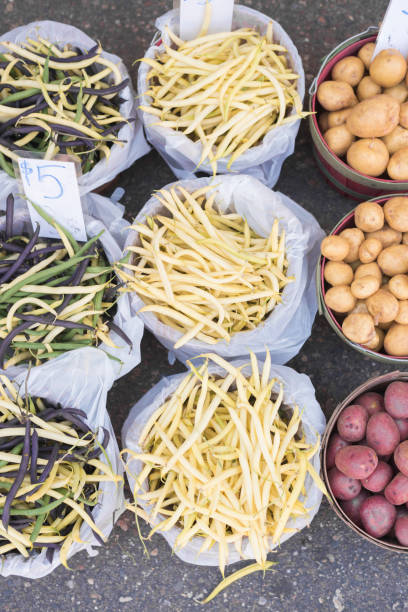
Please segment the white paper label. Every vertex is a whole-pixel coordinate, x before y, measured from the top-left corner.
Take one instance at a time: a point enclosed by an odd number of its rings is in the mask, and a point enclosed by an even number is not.
[[[87,239],[83,214],[78,185],[75,164],[69,161],[45,160],[44,159],[19,157],[18,164],[24,190],[26,197],[42,208],[60,224],[72,233],[74,238],[79,241],[86,241]],[[40,236],[55,238],[59,237],[58,232],[40,216],[28,201],[29,212],[33,225],[40,223]]]
[[[197,37],[202,27],[204,19],[207,0],[180,0],[180,36],[182,40],[190,40]],[[211,6],[211,21],[208,34],[231,31],[234,0],[208,0]]]
[[[406,58],[408,55],[408,0],[391,0],[383,20],[377,40],[376,46],[373,57],[384,49],[393,48],[399,50]]]

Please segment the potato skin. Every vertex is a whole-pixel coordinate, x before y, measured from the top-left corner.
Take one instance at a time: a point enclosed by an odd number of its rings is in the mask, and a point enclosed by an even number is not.
[[[400,110],[400,114],[399,123],[402,127],[407,128],[408,128],[408,102],[404,102],[406,103],[401,104]]]
[[[367,307],[370,314],[373,318],[375,326],[381,323],[388,323],[394,321],[396,316],[398,315],[399,306],[398,301],[389,291],[381,288],[367,299]]]
[[[384,395],[384,401],[385,409],[390,416],[396,419],[408,419],[408,383],[401,381],[394,381],[388,385]]]
[[[332,70],[332,79],[336,81],[340,81],[348,83],[354,88],[361,80],[365,71],[365,67],[363,61],[359,57],[353,56],[349,56],[342,59],[336,63]]]
[[[343,238],[348,242],[349,246],[349,251],[347,255],[343,260],[347,263],[352,263],[358,260],[359,253],[359,249],[361,245],[365,238],[363,233],[360,229],[356,228],[347,228],[341,232],[340,232],[339,236]]]
[[[357,300],[355,306],[350,312],[349,314],[361,314],[361,313],[365,314],[369,314],[368,311],[365,301],[361,300]]]
[[[353,295],[349,286],[347,285],[337,285],[339,286],[332,287],[326,292],[325,297],[325,302],[328,307],[338,313],[347,313],[355,307],[356,299]]]
[[[377,95],[381,94],[382,90],[380,86],[376,83],[373,80],[370,76],[364,76],[360,82],[357,87],[357,96],[360,101],[371,98]]]
[[[375,470],[378,464],[378,459],[377,455],[373,449],[367,446],[359,445],[350,445],[339,450],[336,455],[335,460],[336,467],[344,474],[350,478],[354,478],[360,480],[369,477]]]
[[[399,429],[401,442],[408,440],[408,420],[406,419],[394,419],[395,422],[398,428]]]
[[[333,494],[336,499],[345,500],[350,500],[356,497],[360,493],[362,486],[360,482],[356,479],[353,479],[346,476],[339,470],[335,467],[334,467],[328,471],[328,481]]]
[[[326,465],[327,469],[332,469],[335,465],[335,457],[338,451],[342,448],[349,445],[349,442],[341,438],[341,436],[337,433],[333,433],[330,438],[326,451]]]
[[[400,105],[394,97],[384,94],[380,94],[371,98],[362,101],[355,105],[350,114],[346,123],[349,130],[353,135],[363,139],[370,138],[380,138],[390,134],[399,123]]]
[[[377,467],[370,477],[362,480],[362,486],[369,491],[375,493],[380,493],[388,485],[391,480],[393,476],[393,471],[391,466],[383,461],[379,461]]]
[[[360,49],[358,53],[358,57],[362,60],[367,70],[369,68],[375,48],[375,44],[374,42],[370,42],[365,44],[360,48]]]
[[[394,530],[395,536],[401,546],[408,547],[408,516],[402,516],[397,518],[394,526]]]
[[[348,442],[360,442],[365,436],[366,427],[368,419],[368,414],[364,407],[357,404],[352,404],[345,408],[341,413],[337,421],[337,430],[342,439]]]
[[[378,53],[370,65],[369,72],[372,79],[381,86],[387,88],[396,86],[403,80],[406,75],[407,69],[407,63],[402,53],[395,49],[385,49]]]
[[[325,237],[321,244],[321,252],[323,256],[332,261],[340,261],[344,260],[347,256],[349,252],[350,248],[349,243],[343,237],[335,235]]]
[[[402,274],[398,274],[394,276],[389,280],[389,289],[396,298],[400,300],[408,300],[408,275]]]
[[[337,111],[357,104],[357,99],[354,93],[354,91],[350,84],[343,82],[331,80],[332,81],[325,81],[319,85],[317,92],[317,99],[323,108],[328,111]]]
[[[408,271],[408,246],[399,244],[400,245],[392,245],[384,249],[383,250],[378,257],[377,261],[384,274],[391,277],[400,274],[406,274]]]
[[[352,143],[347,152],[347,162],[350,167],[363,174],[374,177],[381,176],[385,171],[389,163],[389,153],[383,141],[378,138],[363,138]]]
[[[362,263],[370,263],[376,260],[382,249],[382,245],[381,241],[377,238],[367,238],[361,245],[359,249],[359,258]]]
[[[390,328],[387,333],[384,340],[384,347],[387,354],[394,356],[403,357],[408,356],[408,325],[402,325],[395,322]]]
[[[393,97],[401,104],[405,102],[408,96],[408,90],[406,85],[404,81],[402,81],[402,82],[392,87],[386,88],[385,87],[384,93]]]
[[[354,220],[357,227],[364,232],[373,232],[382,229],[384,224],[384,212],[382,206],[375,202],[363,202],[357,206],[354,213]]]
[[[357,299],[365,300],[378,291],[380,287],[380,283],[376,277],[372,275],[368,275],[359,278],[353,281],[351,285],[351,291],[354,297]]]
[[[331,128],[326,131],[323,136],[328,146],[337,156],[341,157],[344,156],[355,139],[355,137],[350,133],[345,124],[343,124]]]
[[[366,392],[360,396],[355,400],[356,404],[360,405],[364,407],[369,417],[379,412],[384,411],[384,401],[383,396],[378,393],[374,392]]]
[[[400,436],[398,428],[390,415],[384,412],[380,412],[371,416],[368,421],[366,431],[366,437],[367,445],[372,448],[376,452],[378,456],[382,457],[392,453],[400,442]]]
[[[362,521],[361,523],[360,513],[361,507],[363,503],[369,496],[368,492],[363,488],[360,493],[355,497],[351,500],[341,501],[340,506],[345,513],[354,524],[359,527],[362,527]]]
[[[325,264],[324,271],[324,277],[327,282],[332,286],[343,285],[348,285],[352,283],[354,275],[353,271],[350,265],[346,263],[342,262],[329,261]]]
[[[362,504],[360,510],[360,515],[363,527],[366,532],[373,537],[378,538],[382,538],[390,531],[394,524],[396,517],[396,508],[382,495],[375,495],[366,499]]]
[[[408,232],[408,197],[401,196],[397,196],[389,199],[384,206],[384,215],[386,221],[391,228],[401,232]]]
[[[359,313],[355,313],[347,316],[343,322],[342,326],[342,330],[345,336],[352,342],[363,345],[369,343],[375,336],[375,328],[373,319],[370,314]]]
[[[345,124],[346,121],[352,109],[351,108],[347,108],[339,111],[334,111],[327,114],[327,129]]]
[[[398,473],[387,486],[384,491],[385,498],[392,504],[398,506],[404,504],[408,502],[408,477],[401,473]]]
[[[398,124],[393,131],[382,139],[387,148],[390,155],[392,155],[399,150],[408,146],[408,130]]]
[[[365,347],[371,350],[378,352],[383,348],[385,334],[384,332],[381,328],[376,326],[375,329],[375,337],[369,342],[363,345]]]
[[[394,452],[394,461],[396,466],[400,472],[406,476],[408,476],[408,442],[407,440],[400,443],[397,447]]]
[[[399,308],[398,313],[395,319],[396,323],[404,325],[408,325],[408,300],[404,300],[399,302]]]
[[[384,249],[395,244],[400,244],[402,239],[402,234],[396,231],[391,228],[385,223],[384,226],[381,230],[373,232],[368,233],[366,237],[378,238],[382,243]]]
[[[403,181],[408,179],[408,146],[400,149],[395,153],[391,157],[387,166],[387,171],[391,179]]]
[[[360,278],[364,276],[371,275],[376,276],[381,283],[382,279],[382,274],[381,270],[379,266],[376,262],[373,262],[369,264],[362,264],[356,268],[355,273],[355,279]]]

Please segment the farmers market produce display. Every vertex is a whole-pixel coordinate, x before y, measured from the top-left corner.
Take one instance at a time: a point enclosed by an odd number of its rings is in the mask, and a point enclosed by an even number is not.
[[[113,473],[108,463],[103,460],[109,440],[109,432],[105,430],[102,442],[97,441],[98,432],[93,432],[86,423],[86,413],[76,408],[56,406],[44,399],[27,396],[21,398],[19,389],[4,374],[0,378],[0,475],[1,514],[0,537],[0,555],[19,554],[26,558],[46,549],[46,557],[51,562],[54,555],[58,554],[63,565],[67,567],[67,557],[74,542],[81,542],[80,535],[81,527],[86,522],[99,542],[105,542],[105,537],[93,520],[93,510],[100,500],[99,484],[104,481],[120,483],[123,478]]]
[[[384,393],[370,391],[362,394],[356,401],[341,411],[337,421],[337,431],[330,436],[325,455],[328,484],[331,491],[343,511],[354,525],[373,538],[381,540],[404,547],[408,545],[408,383],[396,380],[387,386]]]
[[[349,166],[360,173],[373,177],[383,176],[393,180],[408,180],[408,113],[407,60],[397,49],[384,49],[372,60],[375,43],[369,42],[360,48],[357,56],[347,56],[337,62],[331,71],[331,80],[326,80],[319,85],[317,92],[317,99],[323,110],[319,114],[318,121],[327,145],[335,155],[345,158]]]
[[[103,342],[110,346],[115,346],[109,336],[109,330],[113,329],[125,342],[129,342],[125,334],[111,321],[116,299],[116,285],[114,273],[98,243],[99,234],[80,246],[68,231],[50,218],[40,209],[34,205],[39,213],[49,220],[60,236],[60,240],[39,238],[39,225],[31,236],[14,234],[14,199],[11,194],[7,201],[5,231],[0,233],[0,365],[4,369],[17,364],[28,363],[36,365],[69,351]]]
[[[102,55],[102,47],[98,44],[90,50],[79,49],[69,44],[61,45],[57,41],[47,40],[40,36],[21,44],[5,41],[1,41],[0,69],[0,167],[14,178],[15,174],[12,162],[18,159],[17,150],[43,154],[45,159],[52,159],[59,153],[69,154],[79,163],[84,174],[90,171],[99,160],[110,157],[110,148],[116,143],[124,143],[117,136],[121,128],[135,118],[122,116],[120,108],[122,103],[121,93],[129,84],[128,79],[123,79],[117,65]]]

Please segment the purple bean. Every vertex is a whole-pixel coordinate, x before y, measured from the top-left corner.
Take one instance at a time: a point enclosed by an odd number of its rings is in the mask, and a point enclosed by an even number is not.
[[[43,483],[49,475],[54,465],[58,455],[59,445],[57,444],[52,447],[51,454],[47,463],[41,475],[38,479],[37,482],[39,483]]]
[[[11,238],[13,230],[14,210],[14,198],[12,194],[8,194],[6,202],[6,222],[5,235],[6,239]]]
[[[96,533],[93,529],[93,534],[98,543],[102,545],[105,545],[105,543],[98,533]],[[91,519],[93,521],[94,521],[93,514],[92,516],[92,511],[89,507],[89,506],[85,504],[84,507],[85,510],[88,515]]]
[[[42,101],[33,107],[26,110],[17,116],[12,118],[5,122],[0,125],[0,133],[3,134],[10,126],[14,126],[21,118],[33,113],[37,113],[43,110],[49,106],[47,101]],[[36,132],[36,125],[35,130]],[[55,101],[55,99],[52,100]]]
[[[2,242],[0,245],[0,249],[15,253],[18,253],[22,252],[23,249],[24,248],[19,246],[14,244],[15,243],[10,243]]]
[[[109,324],[109,329],[116,333],[120,338],[126,342],[131,349],[133,348],[133,343],[122,329],[112,321]]]
[[[108,88],[102,89],[95,89],[86,87],[82,88],[82,93],[85,94],[94,95],[104,97],[104,96],[113,94],[118,92],[125,88],[129,82],[129,78],[123,80],[120,84]],[[80,88],[76,86],[72,86],[69,91],[73,93],[80,93]]]
[[[23,250],[13,265],[9,269],[0,279],[0,284],[6,283],[19,268],[33,248],[37,242],[39,234],[40,228],[39,224],[38,224],[32,237]]]
[[[31,437],[31,454],[30,471],[30,475],[31,483],[34,484],[37,478],[37,465],[38,453],[39,449],[38,434],[35,428]]]
[[[38,53],[34,53],[40,57],[45,58],[49,57],[49,61],[57,62],[62,64],[67,63],[72,63],[81,62],[85,60],[90,59],[99,55],[98,52],[99,46],[98,44],[93,47],[85,54],[80,54],[76,56],[67,58],[63,58],[55,56],[48,56],[44,54]]]
[[[15,317],[23,321],[33,323],[33,322],[56,327],[61,327],[69,329],[82,329],[87,330],[94,331],[93,327],[82,323],[78,323],[70,321],[61,320],[57,319],[51,315],[45,315],[39,316],[22,313],[15,313]],[[8,336],[2,341],[4,342],[8,337]],[[1,347],[0,350],[1,353]]]
[[[31,326],[32,322],[27,321],[18,326],[7,335],[0,343],[0,367],[3,368],[4,366],[4,359],[7,351],[13,339],[19,334],[23,332]]]
[[[5,529],[8,527],[10,516],[11,505],[23,481],[27,471],[30,458],[30,428],[31,424],[29,419],[27,419],[25,429],[24,443],[21,463],[16,477],[7,495],[3,509],[2,522]]]

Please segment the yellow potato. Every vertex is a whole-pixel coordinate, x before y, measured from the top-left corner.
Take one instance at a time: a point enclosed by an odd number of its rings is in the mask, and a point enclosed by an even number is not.
[[[355,343],[362,344],[366,344],[372,341],[375,337],[375,328],[373,319],[369,314],[361,313],[355,313],[347,316],[344,320],[342,326],[342,330],[347,339]]]
[[[356,299],[351,292],[350,287],[346,285],[340,285],[332,287],[326,292],[325,297],[325,302],[328,308],[338,313],[346,313],[353,309],[356,303]]]
[[[318,121],[319,127],[320,129],[323,133],[327,131],[331,126],[329,126],[329,122],[328,120],[329,116],[329,112],[323,112],[319,114]]]
[[[408,245],[393,245],[386,248],[379,255],[377,260],[378,264],[385,275],[392,277],[398,274],[406,274],[408,271]]]
[[[347,263],[352,263],[358,260],[358,255],[360,246],[364,240],[364,235],[362,231],[357,228],[347,228],[340,233],[339,236],[347,240],[349,244],[349,254],[343,259]]]
[[[382,288],[367,299],[366,303],[369,312],[373,318],[375,325],[382,323],[388,323],[395,320],[398,313],[399,303],[397,299],[388,291]]]
[[[376,83],[372,80],[370,76],[364,76],[358,85],[357,90],[357,96],[360,101],[371,98],[382,93],[382,88]]]
[[[336,235],[332,235],[326,237],[321,244],[321,252],[323,256],[332,261],[343,261],[348,254],[350,249],[349,244],[346,239]]]
[[[381,94],[362,101],[353,108],[347,120],[347,126],[350,132],[354,135],[361,138],[380,138],[392,132],[399,122],[400,108],[400,104],[392,96]]]
[[[349,314],[355,314],[360,313],[369,314],[367,306],[365,301],[363,300],[357,300],[355,305],[353,309],[351,310]]]
[[[379,323],[378,326],[380,329],[386,331],[390,329],[390,328],[394,323],[392,320],[391,322],[385,323]]]
[[[388,283],[389,289],[394,296],[399,300],[408,300],[408,276],[404,274],[399,274],[394,276],[390,279]]]
[[[384,206],[384,215],[387,222],[390,227],[400,232],[408,232],[408,197],[400,196],[396,196],[388,200]]]
[[[386,224],[381,230],[367,233],[366,238],[378,238],[381,242],[384,249],[392,245],[401,243],[402,238],[402,234],[391,228]]]
[[[366,138],[355,141],[350,147],[347,152],[347,163],[356,171],[369,176],[376,177],[382,175],[386,170],[389,160],[389,154],[386,146],[379,138]]]
[[[378,256],[382,250],[382,244],[380,240],[376,238],[367,238],[361,245],[359,249],[359,258],[362,263],[370,263],[376,260]]]
[[[403,357],[408,356],[408,325],[393,324],[387,333],[384,340],[384,344],[385,352],[390,355],[399,357]]]
[[[396,323],[398,323],[404,325],[408,325],[408,300],[404,300],[399,302],[399,308],[397,316],[395,319]]]
[[[337,62],[332,70],[332,79],[336,81],[340,81],[348,83],[354,88],[359,83],[363,76],[365,71],[365,67],[363,61],[359,57],[353,56],[348,56]]]
[[[383,330],[379,327],[375,327],[375,336],[372,341],[365,344],[364,345],[365,347],[371,350],[378,352],[383,348],[385,334]]]
[[[408,147],[408,129],[401,127],[399,124],[393,131],[382,139],[387,148],[390,155],[393,155],[397,151],[403,148]]]
[[[339,125],[343,125],[346,121],[352,109],[351,108],[348,108],[337,111],[327,113],[327,123],[328,127],[326,129],[339,126]]]
[[[343,285],[349,285],[352,283],[354,275],[353,271],[350,265],[344,262],[328,261],[324,268],[324,277],[327,282],[332,286]]]
[[[408,102],[404,102],[406,103],[401,104],[399,122],[402,127],[407,128],[408,128]]]
[[[354,219],[356,226],[364,232],[373,232],[383,228],[384,222],[384,212],[382,206],[375,202],[366,201],[368,202],[363,202],[356,207],[354,215]]]
[[[406,245],[408,245],[408,232],[405,232],[403,235],[402,239],[402,243]]]
[[[404,181],[408,180],[408,147],[404,147],[393,154],[389,161],[387,168],[388,173],[391,179],[396,180]]]
[[[354,279],[358,279],[364,276],[371,275],[377,277],[380,284],[383,277],[382,272],[379,266],[376,262],[371,262],[373,263],[363,264],[359,265],[356,269]]]
[[[343,156],[347,151],[352,143],[356,138],[350,133],[345,124],[328,129],[323,136],[329,148],[338,156]]]
[[[394,87],[386,88],[384,91],[385,94],[390,95],[393,97],[401,104],[405,102],[408,96],[408,90],[406,85],[404,81],[403,81],[397,85],[393,86]]]
[[[405,78],[407,71],[407,63],[402,53],[395,49],[385,49],[376,55],[369,68],[369,72],[372,79],[381,86],[387,88],[396,86]]]
[[[375,48],[375,44],[374,42],[371,42],[367,43],[361,47],[358,53],[358,57],[362,60],[366,68],[368,69],[370,65]]]
[[[323,108],[328,111],[337,111],[357,104],[357,99],[350,84],[343,82],[331,80],[333,81],[325,81],[319,85],[317,92],[317,99]]]
[[[371,275],[367,275],[359,278],[353,281],[351,285],[351,291],[353,295],[356,299],[364,300],[368,298],[379,290],[380,286],[380,281],[375,276]]]

